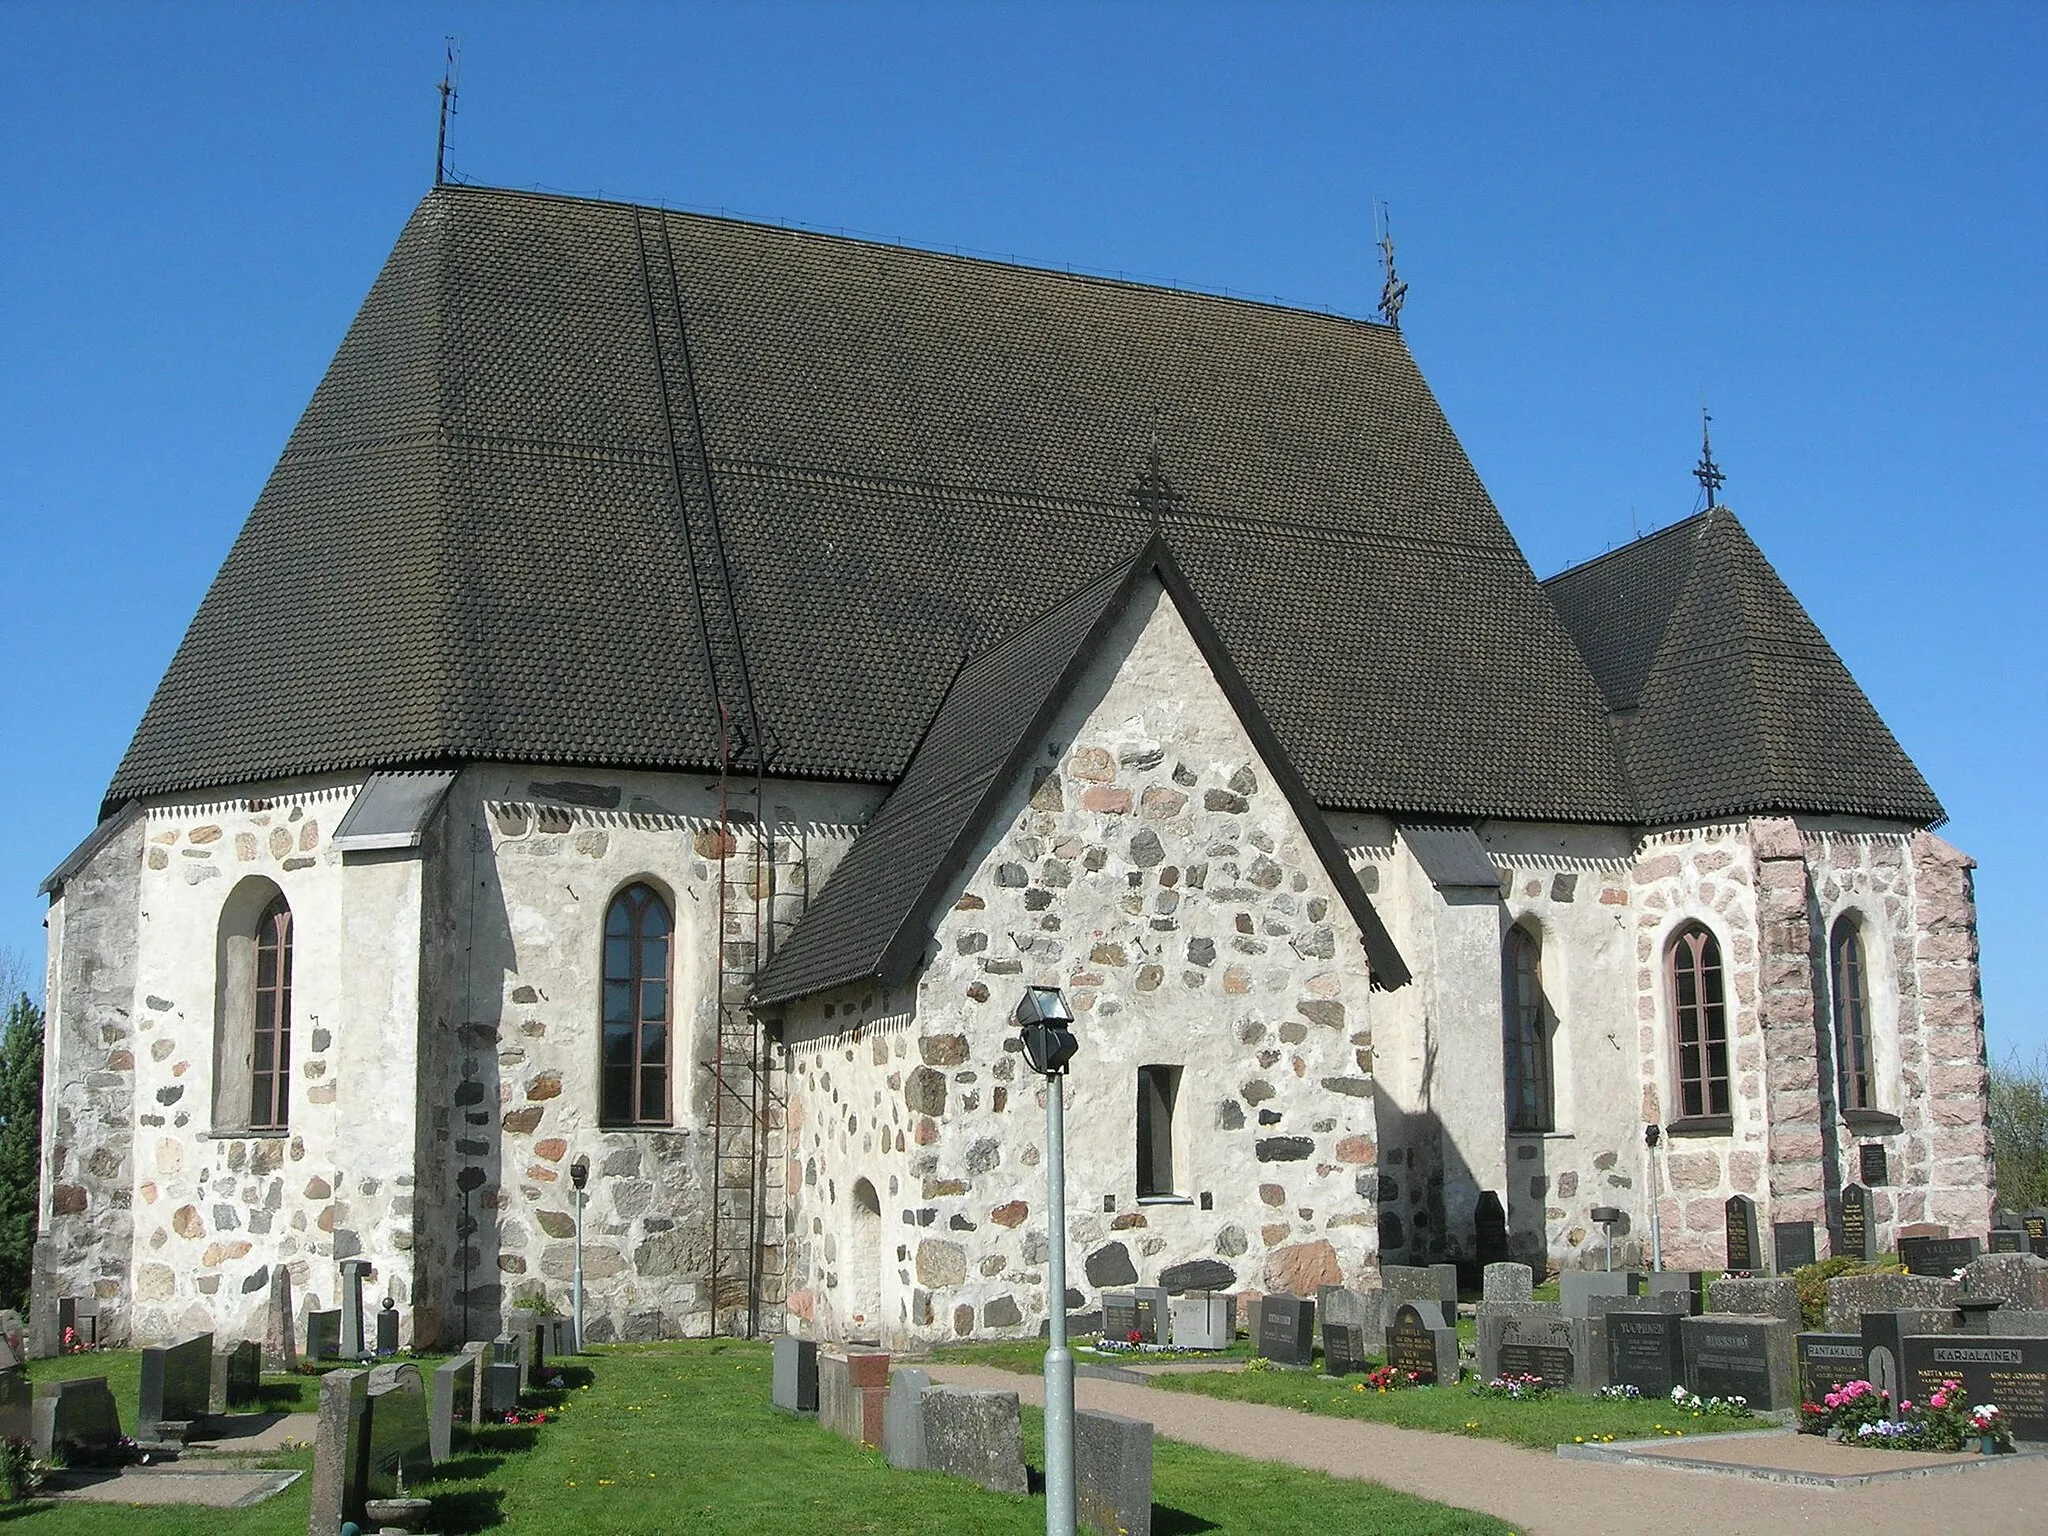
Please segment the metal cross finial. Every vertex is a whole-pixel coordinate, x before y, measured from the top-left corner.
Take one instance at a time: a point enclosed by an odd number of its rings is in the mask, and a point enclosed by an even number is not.
[[[1158,407],[1153,410],[1154,423],[1151,442],[1145,466],[1131,492],[1140,507],[1147,515],[1155,530],[1160,527],[1165,516],[1181,510],[1182,498],[1172,485],[1164,469]]]
[[[443,185],[445,178],[446,140],[448,119],[456,110],[457,85],[456,80],[457,48],[456,40],[452,35],[444,38],[446,49],[446,60],[443,79],[438,88],[440,96],[440,110],[435,179],[434,185]]]
[[[1718,493],[1727,478],[1712,458],[1710,434],[1711,415],[1703,408],[1702,454],[1699,463],[1692,473],[1694,478],[1699,481],[1705,494],[1708,511],[1718,505]]]
[[[1377,210],[1380,233],[1378,244],[1382,254],[1384,278],[1379,304],[1379,311],[1385,322],[1398,330],[1400,323],[1399,317],[1408,289],[1408,284],[1397,277],[1394,262],[1394,249],[1387,206],[1382,200]]]

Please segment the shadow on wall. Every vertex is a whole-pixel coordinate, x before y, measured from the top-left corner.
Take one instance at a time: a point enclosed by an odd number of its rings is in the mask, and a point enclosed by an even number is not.
[[[465,795],[460,815],[452,805],[443,819],[443,856],[434,862],[443,873],[428,944],[429,975],[438,980],[430,1034],[435,1057],[429,1074],[423,1049],[423,1134],[435,1156],[422,1160],[420,1198],[439,1218],[419,1272],[446,1291],[440,1334],[444,1345],[493,1338],[500,1330],[508,1298],[505,1278],[522,1273],[527,1260],[506,1243],[510,1206],[496,1200],[504,1188],[502,1138],[505,1132],[539,1119],[539,1109],[521,1105],[502,1110],[500,1052],[507,1027],[505,979],[516,969],[516,953],[504,894],[481,803]],[[446,1253],[447,1263],[434,1263],[434,1250]]]

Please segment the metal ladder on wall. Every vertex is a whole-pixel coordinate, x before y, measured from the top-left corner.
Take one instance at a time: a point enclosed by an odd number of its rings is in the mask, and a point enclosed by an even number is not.
[[[717,825],[695,839],[695,851],[716,868],[717,1021],[712,1059],[702,1063],[712,1082],[712,1170],[709,1285],[711,1332],[750,1336],[761,1332],[763,1302],[782,1299],[787,1202],[778,1136],[782,1113],[761,1023],[746,1005],[751,988],[774,943],[778,839],[764,789],[769,752],[745,655],[666,217],[658,212],[636,208],[634,218],[650,341],[656,365],[674,495],[688,551],[694,610],[714,693],[720,754]]]

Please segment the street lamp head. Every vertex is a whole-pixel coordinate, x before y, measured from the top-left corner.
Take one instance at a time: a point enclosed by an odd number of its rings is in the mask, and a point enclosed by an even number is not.
[[[1658,1146],[1661,1139],[1661,1127],[1653,1122],[1645,1123],[1644,1133],[1645,1143],[1647,1147],[1653,1150]]]
[[[1066,1074],[1069,1063],[1078,1050],[1078,1041],[1069,1026],[1073,1021],[1072,1011],[1059,987],[1033,986],[1027,989],[1015,1012],[1025,1056],[1032,1071],[1046,1077]]]
[[[577,1158],[572,1164],[569,1170],[572,1184],[575,1190],[580,1192],[585,1189],[589,1176],[589,1160],[586,1156]]]

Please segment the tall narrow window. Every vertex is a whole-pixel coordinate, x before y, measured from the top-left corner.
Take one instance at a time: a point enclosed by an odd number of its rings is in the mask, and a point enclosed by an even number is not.
[[[280,1130],[288,1127],[293,943],[291,911],[281,894],[271,902],[258,919],[255,944],[254,1013],[251,1041],[251,1089],[248,1127],[252,1130]]]
[[[1845,916],[1834,927],[1830,945],[1836,1045],[1841,1084],[1841,1108],[1848,1110],[1875,1109],[1868,980],[1861,934],[1854,920]]]
[[[602,1120],[609,1125],[665,1124],[670,1122],[671,1005],[670,988],[672,918],[663,897],[646,884],[633,884],[620,893],[608,908],[605,927],[602,1046]]]
[[[1684,1118],[1722,1117],[1731,1114],[1727,1024],[1722,966],[1717,943],[1709,931],[1695,925],[1682,931],[1672,943],[1669,959],[1681,1113]]]
[[[1140,1198],[1172,1196],[1177,1193],[1174,1160],[1174,1113],[1181,1070],[1178,1066],[1149,1065],[1137,1069],[1137,1193]]]
[[[1551,1043],[1552,1023],[1542,989],[1540,943],[1528,930],[1518,927],[1511,929],[1503,949],[1503,1042],[1506,1098],[1509,1130],[1520,1132],[1545,1132],[1555,1128]]]

